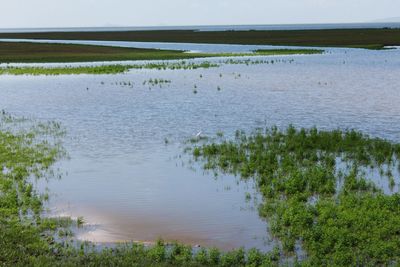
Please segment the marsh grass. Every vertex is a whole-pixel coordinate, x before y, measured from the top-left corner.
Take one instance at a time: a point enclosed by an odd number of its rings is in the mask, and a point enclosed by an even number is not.
[[[0,68],[0,75],[67,75],[88,74],[92,75],[107,74],[114,74],[125,73],[133,69],[138,69],[136,70],[145,69],[168,70],[190,70],[204,68],[204,69],[218,67],[220,65],[206,61],[199,63],[188,62],[184,61],[178,62],[170,62],[166,61],[166,62],[140,64],[126,65],[119,64],[98,66],[72,67],[6,67]]]
[[[150,87],[159,86],[161,89],[163,86],[164,85],[168,85],[173,81],[169,80],[160,78],[161,79],[154,78],[156,79],[151,78],[150,79],[143,82],[143,86],[144,85],[148,84]]]
[[[82,45],[78,44],[61,44],[41,43],[19,42],[0,42],[0,63],[46,63],[69,62],[87,62],[110,61],[145,60],[174,60],[215,57],[236,56],[269,55],[306,54],[316,53],[316,49],[282,49],[258,50],[253,53],[245,53],[241,54],[229,53],[187,53],[186,51],[154,49],[130,48],[110,46]]]
[[[237,175],[243,179],[254,179],[265,201],[259,207],[260,215],[268,219],[270,233],[280,240],[286,256],[296,255],[295,248],[299,241],[307,256],[301,262],[307,266],[328,266],[373,265],[397,265],[400,261],[400,196],[398,192],[388,196],[371,180],[366,177],[365,169],[379,169],[384,178],[388,179],[393,187],[398,177],[394,178],[391,171],[399,168],[400,144],[377,138],[373,138],[355,130],[346,130],[320,131],[315,128],[298,130],[291,126],[285,131],[280,131],[275,127],[250,134],[238,131],[234,140],[215,139],[209,142],[192,143],[191,153],[196,160],[202,160],[204,169]]]
[[[52,174],[51,167],[54,162],[64,156],[65,152],[62,148],[59,140],[63,135],[63,130],[59,123],[33,123],[28,119],[16,119],[2,110],[0,117],[0,263],[24,262],[26,255],[40,253],[49,253],[54,243],[53,235],[58,228],[67,226],[68,222],[60,219],[41,218],[44,200],[48,198],[36,191],[32,183],[32,177],[39,179]]]
[[[230,59],[219,61],[219,63],[214,63],[207,61],[205,61],[198,63],[184,61],[176,62],[167,62],[169,61],[154,63],[138,64],[128,65],[118,64],[97,66],[59,67],[0,67],[0,75],[31,75],[35,76],[42,75],[73,75],[86,74],[90,75],[113,74],[127,73],[130,70],[150,69],[163,70],[190,70],[216,68],[224,64],[226,65],[231,64],[237,65],[238,64],[246,65],[273,64],[277,62],[284,63],[291,63],[295,61],[292,59],[288,60],[284,59],[273,60],[249,59],[236,59],[230,58]],[[222,79],[222,73],[218,76]]]
[[[284,59],[267,60],[261,59],[234,59],[234,57],[248,57],[259,56],[282,55],[305,54],[318,54],[323,53],[323,50],[303,49],[305,50],[285,49],[279,50],[258,50],[251,53],[225,53],[213,54],[209,53],[207,57],[226,57],[230,59],[220,60],[219,63],[214,63],[209,61],[195,62],[189,62],[184,60],[180,61],[173,61],[151,62],[140,64],[115,64],[95,66],[83,66],[73,67],[69,66],[61,67],[14,67],[12,66],[0,67],[0,75],[67,75],[88,74],[92,75],[107,74],[114,74],[125,73],[130,70],[137,69],[175,70],[185,70],[206,69],[219,67],[223,64],[243,64],[249,66],[249,65],[268,64],[274,64],[275,62],[292,63],[293,59],[288,60]],[[203,74],[200,74],[200,78],[202,78]],[[223,77],[221,73],[219,77]]]
[[[76,221],[77,227],[79,228],[83,226],[85,222],[84,218],[81,216],[79,216]]]
[[[221,59],[220,64],[233,65],[244,65],[248,66],[253,65],[267,64],[282,63],[287,63],[292,64],[294,61],[294,59],[274,59],[270,60],[264,59],[248,58],[242,59],[228,58],[230,59],[222,60]],[[222,78],[222,74],[220,74],[220,78]]]
[[[326,51],[325,50],[319,49],[259,49],[251,52],[239,53],[210,53],[209,55],[217,57],[244,57],[263,56],[272,56],[293,55],[307,55],[322,54]]]
[[[256,50],[253,52],[257,55],[261,55],[265,56],[270,55],[297,55],[295,54],[302,55],[322,54],[326,51],[319,49],[258,49],[260,50]]]
[[[209,57],[207,53],[186,53],[185,51],[173,50],[130,48],[111,46],[84,45],[76,44],[33,43],[27,42],[0,42],[0,63],[46,63],[69,62],[87,62],[110,61],[143,60],[173,60]]]

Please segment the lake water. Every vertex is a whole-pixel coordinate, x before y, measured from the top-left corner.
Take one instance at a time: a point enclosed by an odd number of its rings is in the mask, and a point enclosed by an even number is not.
[[[246,184],[231,176],[219,176],[216,180],[212,174],[203,172],[197,163],[190,164],[183,151],[185,141],[201,131],[203,135],[213,135],[222,130],[228,138],[238,129],[250,131],[256,128],[275,125],[285,127],[291,124],[300,127],[316,126],[322,129],[343,128],[354,128],[372,135],[400,142],[400,49],[373,51],[358,49],[330,49],[322,55],[266,57],[270,59],[294,59],[294,62],[254,65],[224,65],[219,68],[191,70],[133,70],[126,74],[111,75],[41,76],[0,76],[0,108],[18,116],[60,121],[67,129],[65,144],[71,158],[56,165],[65,173],[61,180],[51,180],[47,185],[51,193],[49,206],[52,213],[85,217],[87,229],[78,233],[78,238],[101,242],[128,241],[153,241],[158,238],[229,249],[243,246],[268,250],[273,244],[267,233],[267,223],[258,217],[256,202],[246,202],[246,193],[256,194],[251,183]],[[142,83],[151,78],[172,80],[170,84],[151,87]],[[197,95],[193,92],[196,85]]]

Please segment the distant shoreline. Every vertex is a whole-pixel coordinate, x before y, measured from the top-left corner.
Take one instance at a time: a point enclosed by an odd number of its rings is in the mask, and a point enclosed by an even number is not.
[[[0,28],[0,33],[13,33],[36,32],[87,32],[110,31],[141,31],[164,30],[183,30],[206,31],[218,31],[241,30],[316,30],[339,29],[368,29],[391,28],[400,28],[400,21],[388,22],[389,21],[383,22],[378,21],[374,22],[346,23],[297,24],[259,24],[231,25],[198,25],[176,26],[113,26],[81,27],[66,27],[32,28]]]
[[[320,47],[341,47],[356,48],[381,49],[386,46],[400,46],[400,28],[396,29],[388,28],[374,29],[370,28],[368,29],[337,29],[315,30],[262,30],[216,31],[173,30],[122,31],[64,32],[42,32],[10,33],[0,33],[0,39],[36,39],[59,40],[81,40],[104,41],[124,41],[147,42],[191,43],[226,44],[257,45],[301,46]]]

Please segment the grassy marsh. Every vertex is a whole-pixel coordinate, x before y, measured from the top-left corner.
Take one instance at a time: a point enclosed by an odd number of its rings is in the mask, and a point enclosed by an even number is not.
[[[315,128],[298,130],[291,126],[285,131],[280,131],[276,127],[251,134],[238,131],[234,140],[216,139],[220,141],[192,144],[191,152],[194,158],[201,161],[205,169],[235,174],[244,179],[255,179],[264,201],[259,208],[260,216],[267,218],[270,226],[269,230],[273,236],[280,239],[285,256],[296,256],[296,244],[300,244],[306,255],[301,261],[302,266],[354,266],[395,265],[400,263],[400,195],[397,191],[390,195],[386,194],[369,179],[367,169],[379,169],[383,179],[390,179],[395,183],[392,173],[399,169],[400,151],[400,144],[377,138],[373,138],[353,130],[320,131]]]
[[[85,62],[108,61],[139,60],[158,60],[185,59],[206,57],[209,55],[202,53],[185,53],[185,51],[151,49],[129,48],[106,46],[66,44],[33,43],[25,42],[0,42],[0,63],[34,63],[69,62]]]
[[[169,70],[175,70],[179,69],[190,70],[202,68],[208,68],[217,67],[220,65],[206,61],[199,63],[192,63],[184,61],[178,62],[166,62],[168,61],[160,63],[134,64],[130,65],[116,64],[111,65],[95,66],[64,67],[10,67],[0,68],[0,75],[67,75],[88,74],[92,75],[101,74],[115,74],[124,73],[132,69],[146,69]]]
[[[22,119],[16,119],[3,111],[0,115],[0,239],[0,265],[10,266],[23,263],[30,256],[47,254],[57,247],[54,243],[53,235],[56,230],[69,226],[59,219],[42,218],[41,215],[46,196],[37,192],[30,181],[31,177],[42,178],[48,174],[54,162],[65,154],[57,139],[64,134],[58,123],[37,124],[29,125],[29,121]],[[44,135],[51,136],[54,141],[50,142]],[[24,130],[12,130],[16,126]]]
[[[0,176],[0,264],[7,266],[35,265],[40,266],[108,266],[112,265],[141,266],[279,266],[288,262],[286,258],[292,259],[291,264],[298,266],[333,265],[338,266],[359,265],[396,265],[399,261],[400,196],[397,192],[388,196],[364,176],[363,167],[382,169],[383,177],[390,178],[399,167],[400,145],[378,138],[373,138],[356,131],[320,131],[314,128],[309,130],[290,127],[284,132],[274,128],[249,134],[238,131],[234,140],[226,140],[224,134],[217,132],[217,139],[199,138],[191,141],[193,157],[204,162],[204,168],[237,174],[244,179],[254,178],[265,200],[259,208],[260,215],[268,219],[271,233],[281,241],[282,248],[278,247],[266,254],[254,249],[247,251],[241,249],[228,252],[203,248],[195,250],[189,246],[175,243],[167,244],[160,240],[151,248],[140,244],[125,244],[99,250],[88,242],[74,247],[70,225],[75,224],[80,228],[85,222],[82,216],[75,221],[68,218],[43,218],[41,214],[46,198],[35,190],[29,179],[32,175],[43,179],[56,161],[65,154],[59,140],[63,135],[63,128],[57,123],[35,123],[31,126],[14,129],[13,125],[25,125],[26,120],[14,118],[4,112],[0,115],[0,162],[2,170]],[[305,258],[296,258],[295,245],[299,241],[306,253]],[[338,169],[337,161],[339,157],[346,165]],[[56,242],[55,236],[64,241]],[[247,201],[252,195],[246,194]]]
[[[258,49],[260,50],[255,50],[254,53],[258,55],[293,55],[297,54],[302,55],[321,54],[324,53],[324,50],[318,49]]]
[[[129,41],[150,42],[168,42],[191,43],[235,44],[268,45],[307,46],[332,47],[367,48],[368,49],[380,49],[386,46],[391,46],[400,45],[400,29],[381,28],[383,29],[341,29],[307,30],[261,30],[239,31],[205,31],[183,30],[165,30],[143,31],[117,31],[109,32],[105,31],[89,32],[51,32],[29,33],[4,33],[0,34],[0,38],[25,39],[46,39],[69,40]]]
[[[304,54],[309,54],[322,53],[322,50],[310,49],[282,49],[258,50],[253,53],[188,53],[184,51],[152,49],[132,48],[105,46],[70,44],[31,43],[27,42],[0,42],[0,63],[23,63],[80,62],[113,61],[140,60],[172,60],[215,57],[246,56],[265,55],[281,55]]]
[[[224,59],[217,62],[204,61],[200,62],[194,62],[182,61],[176,62],[170,61],[156,62],[152,62],[141,64],[116,64],[93,66],[85,66],[45,67],[29,67],[31,66],[16,67],[12,66],[0,67],[0,75],[72,75],[87,74],[91,75],[110,74],[118,74],[127,72],[133,69],[145,69],[168,70],[189,70],[215,68],[219,67],[223,64],[242,64],[247,66],[252,65],[266,64],[283,63],[293,63],[295,59],[277,59],[271,60],[251,58],[243,59],[235,59],[235,57],[252,56],[259,56],[258,52],[253,53],[243,54],[222,54],[229,59]],[[296,50],[279,50],[281,55],[285,53],[289,55],[305,53],[314,54],[319,54],[324,52],[321,50]],[[221,73],[219,77],[223,77]]]

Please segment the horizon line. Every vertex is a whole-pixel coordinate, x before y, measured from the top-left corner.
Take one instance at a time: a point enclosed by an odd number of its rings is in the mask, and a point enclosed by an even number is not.
[[[387,22],[374,21],[370,22],[339,22],[317,23],[284,23],[262,24],[198,24],[176,25],[145,25],[129,26],[115,25],[93,26],[71,26],[49,27],[12,27],[4,28],[0,27],[0,30],[36,29],[77,29],[110,28],[165,28],[172,27],[176,28],[181,27],[187,28],[192,27],[243,27],[250,26],[248,27],[255,26],[296,26],[296,25],[300,26],[309,25],[309,26],[316,25],[340,25],[363,24],[400,24],[400,21],[389,21]]]

